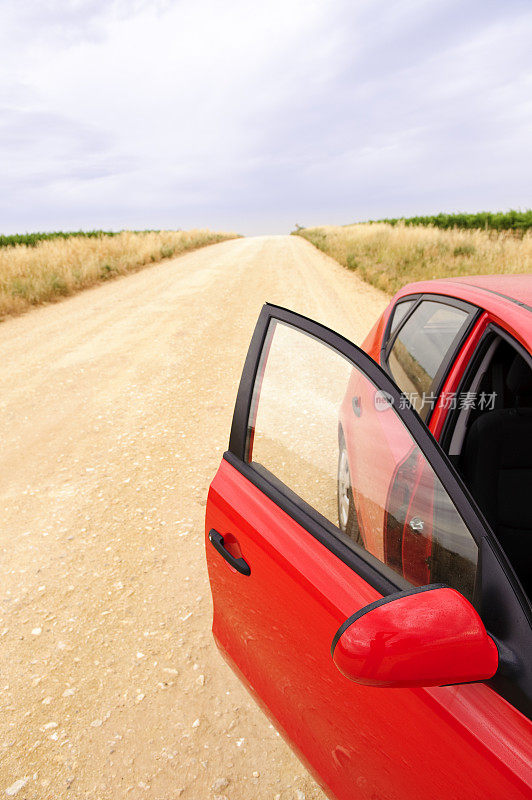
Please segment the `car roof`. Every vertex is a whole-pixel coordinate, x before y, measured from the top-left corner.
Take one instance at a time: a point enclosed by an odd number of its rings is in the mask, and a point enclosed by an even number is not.
[[[532,353],[532,274],[477,275],[439,279],[408,284],[397,293],[395,299],[405,295],[423,293],[440,294],[460,299],[484,309],[494,321],[513,335]]]
[[[453,281],[460,283],[478,287],[503,296],[520,304],[528,305],[532,309],[532,274],[507,274],[505,275],[479,275],[454,278]]]

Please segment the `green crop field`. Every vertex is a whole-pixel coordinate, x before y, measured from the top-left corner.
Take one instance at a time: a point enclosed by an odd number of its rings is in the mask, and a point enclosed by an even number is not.
[[[502,231],[524,232],[532,227],[532,209],[522,211],[511,210],[507,212],[481,212],[472,214],[462,213],[441,213],[430,216],[417,216],[406,218],[389,218],[370,222],[371,225],[377,222],[386,223],[394,226],[401,223],[407,226],[431,226],[444,229],[484,229]]]
[[[98,238],[118,236],[127,231],[115,231],[93,230],[84,231],[81,230],[77,231],[32,232],[32,233],[0,235],[0,247],[8,247],[18,245],[24,245],[32,247],[43,241],[49,241],[57,239],[67,239],[75,237],[87,238],[91,239]],[[160,233],[160,230],[147,229],[143,230],[128,231],[136,234],[149,233]],[[180,232],[177,228],[175,232]]]
[[[37,232],[20,234],[4,235],[0,235],[0,247],[8,247],[18,245],[24,245],[32,247],[36,246],[39,242],[57,239],[66,239],[74,237],[99,238],[106,236],[117,236],[118,232],[95,230],[90,231],[74,231],[66,232],[62,231],[50,232]]]

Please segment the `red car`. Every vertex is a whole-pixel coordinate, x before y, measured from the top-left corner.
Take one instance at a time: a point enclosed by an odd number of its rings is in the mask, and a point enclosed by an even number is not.
[[[476,277],[411,284],[398,292],[360,349],[329,329],[285,309],[265,305],[253,335],[237,397],[229,445],[210,488],[206,513],[206,551],[214,608],[213,631],[219,649],[330,797],[339,800],[477,800],[532,798],[532,611],[531,606],[532,482],[532,276]]]

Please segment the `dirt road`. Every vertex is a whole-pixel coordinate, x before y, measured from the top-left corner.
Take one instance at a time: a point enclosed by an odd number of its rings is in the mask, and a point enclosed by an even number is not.
[[[362,282],[300,238],[281,236],[229,241],[165,262],[0,325],[0,434],[2,447],[0,477],[0,796],[23,798],[119,798],[264,800],[325,797],[224,664],[210,637],[211,602],[203,549],[203,520],[207,488],[227,444],[233,403],[247,345],[261,305],[267,300],[292,307],[360,341],[385,305],[386,297]]]

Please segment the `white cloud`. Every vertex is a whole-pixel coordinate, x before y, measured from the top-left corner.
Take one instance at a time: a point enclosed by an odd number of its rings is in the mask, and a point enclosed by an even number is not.
[[[5,190],[0,205],[4,229],[103,227],[148,227],[205,225],[243,230],[290,229],[294,222],[344,221],[393,213],[526,205],[528,198],[531,123],[529,42],[532,16],[523,2],[507,2],[504,15],[497,3],[410,0],[342,2],[281,0],[256,5],[240,0],[197,0],[45,2],[8,0],[0,36],[6,78],[0,88],[0,152]]]

